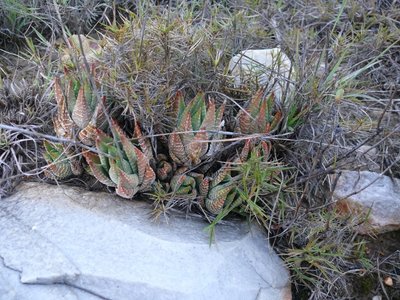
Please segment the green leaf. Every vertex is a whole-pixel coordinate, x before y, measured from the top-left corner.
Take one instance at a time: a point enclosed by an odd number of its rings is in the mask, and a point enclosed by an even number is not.
[[[110,167],[108,173],[110,178],[114,183],[118,185],[119,179],[119,172],[120,170],[116,164],[116,161],[114,159],[110,159],[109,161],[110,163]]]
[[[107,170],[103,167],[101,162],[99,156],[90,152],[83,152],[83,156],[84,156],[92,172],[94,177],[100,182],[108,186],[114,187],[117,185],[109,178]]]

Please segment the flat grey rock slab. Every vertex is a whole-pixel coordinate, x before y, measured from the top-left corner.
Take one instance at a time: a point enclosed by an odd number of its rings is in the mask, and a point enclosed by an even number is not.
[[[0,300],[8,299],[28,300],[63,299],[256,299],[260,300],[291,299],[289,275],[282,262],[271,248],[262,230],[257,225],[250,226],[243,222],[226,222],[216,227],[216,242],[210,248],[208,232],[203,231],[207,224],[199,218],[174,215],[165,220],[162,216],[157,224],[150,220],[151,207],[145,202],[124,200],[111,194],[90,192],[74,187],[49,185],[41,183],[24,183],[18,187],[17,192],[10,197],[0,200]]]
[[[336,201],[336,206],[344,213],[353,213],[354,215],[367,216],[366,222],[356,228],[361,234],[367,234],[371,232],[376,233],[382,233],[394,230],[400,230],[400,180],[379,174],[374,172],[364,171],[360,172],[354,171],[342,171],[333,194],[333,196]]]

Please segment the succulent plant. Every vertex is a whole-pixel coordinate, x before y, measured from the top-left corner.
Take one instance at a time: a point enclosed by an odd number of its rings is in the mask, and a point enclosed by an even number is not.
[[[95,129],[103,127],[105,123],[105,119],[102,106],[105,106],[105,99],[103,96],[102,101],[98,102],[91,89],[89,80],[85,79],[81,81],[74,78],[68,80],[66,89],[63,88],[60,78],[56,77],[54,85],[55,95],[57,106],[57,113],[53,121],[55,132],[58,137],[72,139],[77,134],[81,142],[87,145],[94,145],[94,138],[96,134]]]
[[[65,139],[73,140],[77,134],[79,140],[83,143],[90,146],[94,145],[94,141],[97,133],[95,129],[105,124],[105,117],[103,113],[103,107],[105,104],[105,98],[103,97],[101,102],[97,103],[96,99],[91,91],[90,85],[88,80],[79,81],[73,78],[67,82],[67,88],[63,90],[63,86],[59,77],[56,77],[54,84],[55,97],[57,104],[57,113],[53,120],[54,129],[57,137]],[[46,142],[44,146],[46,151],[44,155],[47,162],[54,163],[51,172],[45,172],[46,176],[53,178],[63,178],[72,175],[80,175],[83,171],[75,171],[71,174],[67,174],[68,165],[73,165],[75,170],[81,170],[80,159],[80,155],[74,153],[71,146],[66,147],[61,144],[55,144]],[[57,152],[63,158],[61,163],[59,162],[55,164],[53,160],[58,160]]]
[[[116,193],[120,196],[126,198],[132,198],[138,192],[148,191],[155,180],[155,174],[149,163],[149,158],[137,147],[131,142],[117,123],[113,119],[112,126],[114,130],[114,139],[107,135],[99,129],[96,129],[97,134],[96,141],[96,146],[99,152],[98,154],[90,152],[82,152],[89,166],[92,174],[102,183],[108,186],[116,188]]]
[[[210,213],[214,214],[218,214],[222,210],[225,203],[227,199],[231,196],[230,194],[235,192],[235,186],[236,178],[231,177],[229,163],[220,169],[213,177],[208,177],[204,178],[199,186],[199,194],[201,198],[201,204],[203,204]]]
[[[184,196],[186,198],[195,199],[198,194],[198,187],[201,182],[203,178],[203,175],[198,173],[192,172],[188,172],[188,168],[182,167],[176,171],[175,175],[171,178],[170,183],[170,188],[174,195],[180,196]]]
[[[205,98],[203,94],[199,93],[195,97],[186,107],[184,101],[182,94],[178,94],[176,98],[178,108],[177,119],[177,124],[175,129],[170,136],[168,141],[169,147],[169,153],[173,161],[177,164],[181,166],[193,167],[200,163],[205,157],[210,156],[216,153],[217,149],[216,143],[211,141],[219,138],[218,132],[223,125],[222,118],[225,104],[217,110],[215,103],[211,98],[207,108]]]
[[[44,157],[48,165],[47,169],[45,171],[45,175],[50,178],[57,178],[62,179],[74,175],[80,175],[83,171],[78,157],[74,154],[70,148],[65,148],[62,144],[56,143],[52,143],[46,140],[45,139],[44,144],[45,150]]]
[[[237,130],[244,134],[265,133],[270,133],[270,131],[276,128],[282,117],[282,115],[279,111],[274,114],[272,112],[272,108],[274,101],[274,96],[272,92],[268,97],[265,98],[263,89],[260,89],[253,97],[249,102],[247,108],[246,108],[238,113],[237,118],[238,122],[237,126]]]
[[[174,172],[174,165],[169,162],[167,156],[163,154],[158,154],[157,157],[156,170],[157,178],[162,181],[165,181],[171,178]]]
[[[234,159],[235,163],[243,163],[247,161],[252,151],[254,151],[257,156],[257,157],[261,157],[261,160],[265,162],[268,161],[269,156],[271,148],[271,144],[263,140],[259,142],[259,146],[255,147],[255,145],[258,141],[255,139],[246,139],[243,147],[240,154],[238,154],[235,160]]]
[[[185,196],[185,198],[191,198],[193,199],[197,197],[199,193],[198,190],[204,177],[203,174],[198,173],[190,171],[187,167],[180,167],[175,173],[171,180],[169,185],[171,190],[174,194],[174,195]]]

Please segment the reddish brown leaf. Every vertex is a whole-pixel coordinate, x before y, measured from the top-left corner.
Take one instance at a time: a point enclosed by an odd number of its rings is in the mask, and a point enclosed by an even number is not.
[[[149,162],[146,156],[136,147],[134,147],[135,152],[137,160],[138,175],[139,179],[139,184],[142,184],[144,181],[146,173],[146,171],[149,166]],[[154,177],[155,177],[154,171],[153,173]]]
[[[55,97],[57,105],[60,106],[61,104],[61,103],[65,102],[65,99],[62,91],[60,79],[61,78],[57,77],[55,79],[54,85]]]
[[[156,178],[156,176],[152,168],[148,165],[145,172],[143,180],[140,187],[140,191],[145,191],[149,189],[150,187],[154,182]]]
[[[200,163],[201,161],[202,156],[204,156],[207,152],[208,148],[207,135],[205,131],[205,128],[201,128],[194,138],[186,148],[192,164],[195,165]]]
[[[230,186],[221,187],[221,188],[217,187],[213,188],[208,195],[205,202],[206,202],[206,207],[208,211],[214,214],[218,214],[222,209],[223,207],[228,194],[232,190],[234,186],[232,185],[228,185]]]
[[[208,193],[210,184],[210,179],[211,178],[208,177],[204,178],[199,186],[199,192],[201,196],[206,197]]]
[[[188,162],[190,158],[186,155],[185,148],[181,140],[181,139],[180,135],[174,132],[170,135],[169,140],[169,152],[172,159],[177,163],[182,165]]]
[[[120,196],[124,198],[130,199],[131,198],[137,193],[138,189],[138,179],[136,175],[129,175],[127,174],[123,171],[119,169],[119,175],[118,177],[119,179],[116,191],[116,193]]]
[[[251,130],[252,118],[249,114],[248,110],[246,108],[245,111],[240,111],[238,115],[239,123],[239,128],[241,133],[246,134],[253,133],[249,130]]]
[[[134,137],[138,140],[140,148],[149,160],[153,159],[152,149],[151,146],[150,141],[146,138],[143,137],[140,127],[138,123],[139,122],[135,122],[134,129]]]
[[[89,146],[93,146],[95,144],[96,134],[96,127],[90,122],[85,128],[80,131],[78,136],[80,141],[84,144]]]
[[[87,126],[87,125],[90,121],[91,117],[91,113],[86,100],[85,93],[83,85],[79,90],[78,94],[74,108],[72,114],[72,118],[81,130],[82,129]]]

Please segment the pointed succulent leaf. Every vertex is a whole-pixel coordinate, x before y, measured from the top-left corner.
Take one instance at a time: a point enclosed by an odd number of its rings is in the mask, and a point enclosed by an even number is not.
[[[118,124],[116,120],[112,119],[111,120],[111,124],[113,130],[114,128],[114,130],[113,134],[114,132],[116,135],[115,137],[119,142],[121,138],[121,136],[125,136],[127,138],[124,131],[122,129]]]
[[[139,183],[141,184],[145,178],[146,170],[148,167],[150,168],[148,159],[147,158],[138,148],[134,147],[134,149],[137,159],[137,166],[139,179]],[[155,178],[155,175],[153,171],[154,176]]]
[[[52,179],[58,178],[59,179],[63,179],[73,175],[70,164],[67,162],[58,162],[56,163],[51,163],[45,171],[45,176]]]
[[[197,194],[196,191],[195,186],[196,188],[196,183],[194,178],[190,176],[185,174],[180,174],[182,175],[175,175],[171,181],[171,187],[173,188],[173,192],[179,195],[190,195]]]
[[[245,111],[240,111],[238,116],[239,124],[239,129],[241,133],[245,134],[250,133],[249,130],[252,124],[252,118],[248,110],[246,109],[243,110]]]
[[[79,90],[78,94],[74,108],[72,114],[72,118],[75,123],[81,129],[85,128],[90,121],[91,117],[91,114],[90,109],[88,106],[87,100],[85,94],[85,90],[83,86]]]
[[[69,113],[72,114],[77,101],[78,94],[81,87],[81,81],[74,78],[71,78],[67,83],[67,90],[65,91],[66,99],[68,110]]]
[[[282,118],[282,113],[283,112],[279,111],[275,113],[273,121],[271,123],[271,128],[275,128],[278,125]]]
[[[96,148],[98,149],[99,153],[99,157],[104,168],[107,170],[110,168],[108,156],[110,151],[109,150],[113,144],[114,143],[112,138],[106,135],[102,130],[98,129],[96,129],[97,136],[96,141]]]
[[[190,104],[192,103],[189,103],[185,108],[178,116],[176,124],[177,124],[176,129],[177,127],[178,131],[182,131],[182,125],[185,121],[185,119],[187,119],[188,114],[190,117]]]
[[[253,118],[257,116],[260,109],[261,101],[263,101],[263,90],[261,89],[259,89],[250,101],[248,108],[248,110],[250,114]]]
[[[124,198],[130,199],[131,198],[136,194],[138,190],[138,186],[139,182],[138,177],[136,174],[128,174],[121,170],[119,170],[118,178],[119,178],[118,184],[117,186],[116,193],[120,196]]]
[[[138,171],[137,161],[138,159],[136,153],[136,148],[129,140],[125,134],[119,126],[117,126],[113,125],[116,130],[120,140],[122,147],[123,153],[126,157],[128,162],[129,162],[130,168],[132,173],[137,173]],[[116,156],[117,154],[117,150],[115,154]]]
[[[79,84],[75,81],[71,79],[71,80],[68,81],[67,86],[65,92],[65,96],[68,109],[68,113],[72,113],[74,107],[76,103],[76,99],[77,93],[76,94],[74,88],[79,88]]]
[[[173,111],[177,120],[177,124],[179,124],[183,113],[184,112],[186,107],[184,101],[183,93],[181,91],[177,91],[175,96],[173,97],[172,101]]]
[[[65,99],[64,97],[60,97],[57,101],[58,102],[57,107],[57,114],[53,123],[54,127],[55,127],[55,131],[58,136],[64,138],[72,138],[75,125],[69,114]]]
[[[201,128],[199,132],[197,132],[195,136],[186,148],[192,164],[195,165],[200,163],[201,161],[201,157],[202,157],[207,153],[208,147],[208,142],[204,142],[207,140],[207,134],[205,130],[205,128]]]
[[[202,123],[206,116],[206,107],[204,97],[202,94],[197,94],[195,98],[192,100],[187,109],[190,109],[191,120],[192,130],[193,130],[197,131],[200,127]]]
[[[136,174],[136,172],[134,172],[129,161],[123,158],[118,160],[120,161],[120,166],[119,168],[125,172],[129,174]]]
[[[57,178],[62,179],[71,176],[73,174],[70,162],[64,152],[63,146],[60,144],[52,143],[45,140],[44,142],[45,152],[43,155],[46,161],[49,165],[45,171],[45,175],[50,178]]]
[[[246,139],[244,147],[242,149],[241,153],[239,155],[239,162],[246,162],[248,158],[251,148],[251,139]]]
[[[154,172],[152,168],[148,165],[145,172],[143,180],[141,183],[140,187],[140,191],[147,191],[154,182],[156,178],[155,172]]]
[[[87,126],[80,131],[78,136],[80,141],[84,144],[89,146],[93,146],[95,144],[96,134],[96,127],[94,123],[90,122]]]
[[[83,88],[84,93],[84,97],[87,107],[89,111],[88,117],[90,122],[90,120],[95,109],[97,105],[98,101],[97,102],[97,97],[93,92],[91,86],[90,79],[85,76],[84,80],[83,78],[83,83],[81,87],[82,90]],[[99,104],[101,102],[100,100]]]
[[[61,86],[60,78],[56,76],[54,84],[55,97],[57,105],[61,105],[61,103],[65,102],[65,100],[63,92]]]
[[[157,164],[157,168],[156,172],[157,174],[157,178],[162,181],[167,180],[171,175],[173,171],[173,169],[172,165],[168,161],[159,159],[158,163]]]
[[[107,123],[106,117],[104,111],[106,107],[106,97],[104,96],[100,98],[102,99],[101,100],[97,105],[94,111],[92,116],[91,123],[94,124],[95,127],[103,129],[106,127]]]
[[[206,197],[208,195],[210,184],[211,178],[209,177],[205,177],[207,178],[204,178],[199,186],[199,193],[202,197]]]
[[[231,177],[230,176],[230,171],[229,164],[226,165],[220,169],[218,171],[214,177],[211,183],[211,188],[213,188],[218,185],[219,185],[224,182],[230,181]]]
[[[94,177],[100,182],[106,185],[107,186],[116,187],[116,184],[110,179],[108,175],[108,171],[104,168],[100,160],[99,156],[93,153],[89,152],[84,152],[82,153],[86,160]]]
[[[188,146],[193,139],[194,137],[193,129],[191,123],[191,118],[190,114],[186,114],[185,118],[182,120],[183,122],[178,130],[183,132],[185,133],[180,133],[181,139],[185,148]]]
[[[221,140],[223,138],[223,134],[219,131],[221,131],[223,126],[224,126],[224,122],[222,119],[225,106],[225,100],[224,102],[215,114],[215,119],[213,127],[207,128],[207,130],[211,131],[215,131],[213,132],[208,132],[208,136],[210,141],[207,153],[205,154],[209,157],[212,156],[216,153],[218,152],[221,147],[221,143],[216,140]]]
[[[182,165],[188,162],[189,159],[186,153],[184,145],[179,134],[174,132],[169,136],[169,152],[172,159],[177,163]]]
[[[120,170],[117,165],[116,161],[113,159],[109,159],[110,167],[108,173],[110,178],[114,183],[118,185],[120,172],[119,172]]]
[[[218,186],[213,188],[212,188],[208,195],[208,196],[205,201],[206,207],[209,212],[214,214],[218,214],[222,209],[224,205],[226,199],[230,191],[234,188],[234,187],[233,183],[229,185]]]
[[[46,159],[52,162],[58,159],[59,159],[63,152],[63,148],[61,144],[52,143],[46,140],[44,140],[44,146],[46,151],[44,154]]]
[[[185,179],[186,174],[176,174],[178,175],[174,175],[171,180],[170,183],[171,190],[175,193],[177,192],[183,183]]]
[[[204,128],[209,131],[217,130],[218,123],[217,125],[216,122],[216,118],[215,103],[213,99],[211,99],[204,119],[202,124],[201,125],[202,128]],[[208,133],[207,136],[210,134],[212,133]]]
[[[264,127],[265,128],[267,121],[267,116],[266,118],[267,112],[267,101],[263,101],[261,104],[260,111],[259,109],[258,115],[254,123],[256,128],[256,131],[253,132],[263,132]]]
[[[135,122],[134,131],[134,135],[137,140],[142,151],[150,161],[151,159],[152,161],[153,157],[151,145],[149,139],[143,137],[140,127],[138,123],[139,122]]]
[[[264,161],[267,161],[268,159],[268,157],[270,153],[271,145],[268,143],[264,141],[261,141],[262,155]]]

